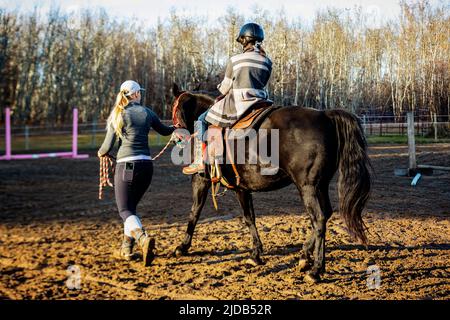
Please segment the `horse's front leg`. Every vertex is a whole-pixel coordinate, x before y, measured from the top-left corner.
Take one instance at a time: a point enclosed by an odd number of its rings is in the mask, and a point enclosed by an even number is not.
[[[206,201],[211,183],[209,179],[203,177],[198,174],[195,174],[192,179],[193,204],[191,209],[190,218],[187,228],[184,240],[175,250],[175,256],[179,257],[180,256],[186,255],[191,245],[192,240],[196,225],[199,219],[202,210]]]
[[[253,239],[253,250],[251,258],[255,264],[260,265],[265,264],[261,258],[263,251],[263,246],[258,233],[256,226],[256,222],[254,210],[253,206],[253,202],[251,193],[247,191],[238,190],[236,193],[242,209],[246,224],[250,231]]]

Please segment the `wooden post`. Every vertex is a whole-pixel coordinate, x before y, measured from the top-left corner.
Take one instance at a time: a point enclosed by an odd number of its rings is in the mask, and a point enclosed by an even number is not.
[[[379,135],[382,136],[383,135],[382,132],[383,134],[382,130],[382,126],[383,120],[382,116],[378,119],[380,119],[379,131]]]
[[[29,127],[27,124],[25,127],[25,150],[27,150],[28,152],[29,148]]]
[[[417,168],[416,156],[415,149],[415,145],[414,124],[414,113],[412,112],[408,112],[407,114],[408,130],[408,143],[409,163],[409,170],[416,170]]]
[[[363,130],[365,135],[367,136],[367,131],[366,126],[367,124],[366,115],[363,115]]]
[[[91,143],[91,147],[94,148],[96,147],[96,139],[97,123],[97,119],[94,119],[92,126],[92,130]]]
[[[423,138],[424,134],[424,123],[423,118],[422,120],[420,115],[419,113],[418,120],[419,121],[418,134],[420,134]]]
[[[404,123],[403,121],[400,121],[401,125],[401,134],[403,137],[404,133],[404,126],[405,128]]]
[[[436,143],[438,140],[438,136],[437,119],[437,114],[435,113],[433,113],[433,118],[434,134],[434,139]]]

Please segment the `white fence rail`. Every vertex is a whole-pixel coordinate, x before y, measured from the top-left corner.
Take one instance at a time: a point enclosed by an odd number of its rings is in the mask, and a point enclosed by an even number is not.
[[[370,136],[379,135],[377,136],[396,135],[407,136],[407,121],[406,116],[397,117],[391,116],[360,116],[366,136]],[[436,115],[432,116],[415,116],[414,119],[416,135],[438,138],[441,136],[447,137],[450,133],[450,123],[448,115]]]

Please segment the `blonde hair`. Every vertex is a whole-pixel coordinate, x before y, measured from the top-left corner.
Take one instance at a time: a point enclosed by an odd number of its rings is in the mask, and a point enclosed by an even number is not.
[[[126,95],[126,90],[121,90],[118,94],[112,111],[107,121],[108,127],[111,125],[117,135],[121,138],[123,137],[123,132],[122,132],[124,124],[122,111],[123,112],[124,111],[126,106],[129,104],[129,100]]]

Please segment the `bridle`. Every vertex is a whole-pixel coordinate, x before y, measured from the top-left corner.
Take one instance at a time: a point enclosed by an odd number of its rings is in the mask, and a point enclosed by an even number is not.
[[[178,96],[174,102],[172,109],[172,120],[174,127],[179,128],[183,128],[183,127],[178,119],[177,114],[179,107],[179,103],[181,98],[189,92],[185,91]]]

